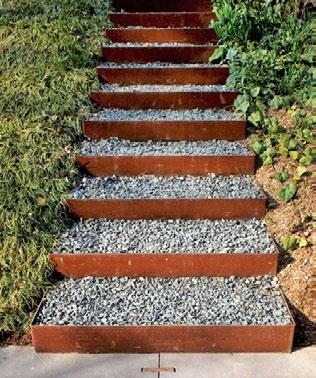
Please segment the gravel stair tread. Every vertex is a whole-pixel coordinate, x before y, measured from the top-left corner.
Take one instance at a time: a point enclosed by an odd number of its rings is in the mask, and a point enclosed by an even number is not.
[[[95,278],[89,277],[75,280],[71,279],[60,283],[47,293],[36,319],[36,325],[77,325],[81,326],[94,325],[123,326],[168,325],[286,325],[291,324],[291,319],[276,278],[267,276],[250,278],[238,278],[234,277],[220,278],[197,277],[191,278]]]
[[[160,199],[177,199],[182,198],[187,199],[216,198],[231,199],[252,198],[256,199],[264,197],[263,193],[250,176],[216,176],[214,173],[206,176],[176,176],[168,177],[148,175],[132,177],[123,176],[93,177],[84,177],[81,182],[76,188],[70,197],[72,199]]]
[[[202,109],[182,110],[160,109],[155,109],[131,110],[108,108],[110,109],[104,109],[97,113],[91,115],[87,117],[88,120],[95,121],[148,121],[146,120],[157,121],[161,120],[170,121],[196,121],[219,120],[240,120],[240,118],[233,113],[223,109]]]
[[[165,141],[150,141],[140,142],[127,140],[123,140],[118,138],[110,138],[98,141],[84,140],[78,155],[85,156],[147,156],[151,155],[162,156],[170,155],[213,156],[247,156],[251,155],[250,151],[245,143],[241,142],[230,142],[218,140],[208,141],[198,141],[194,142],[188,141],[173,142]]]
[[[101,88],[101,92],[116,92],[114,93],[123,92],[183,92],[199,92],[197,93],[206,92],[235,92],[235,90],[228,87],[224,85],[136,85],[122,86],[115,84],[104,84]]]
[[[127,42],[123,43],[121,42],[117,42],[119,43],[104,44],[103,47],[105,48],[126,47],[130,48],[149,47],[172,47],[176,48],[181,47],[195,47],[193,48],[200,47],[208,47],[217,46],[216,44],[212,43],[199,44],[187,43],[173,42],[175,43],[156,43],[158,42],[152,43],[147,42],[145,43],[135,43]]]
[[[122,63],[109,62],[98,65],[98,68],[227,68],[228,66],[224,64],[197,63],[186,63],[180,64],[164,62],[160,62],[138,63],[140,64],[134,63]]]
[[[254,219],[243,221],[220,220],[216,221],[204,220],[158,220],[154,221],[146,220],[109,220],[105,219],[97,220],[91,219],[86,221],[80,221],[74,224],[60,235],[57,253],[123,253],[127,254],[144,253],[269,253],[275,253],[275,247],[264,223]]]

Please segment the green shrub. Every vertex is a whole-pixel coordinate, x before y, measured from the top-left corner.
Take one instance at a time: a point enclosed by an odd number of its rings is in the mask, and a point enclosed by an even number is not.
[[[299,1],[279,0],[267,0],[263,1],[251,0],[217,0],[214,7],[218,20],[211,24],[219,36],[221,46],[211,59],[220,60],[230,63],[230,76],[227,84],[239,90],[247,99],[250,105],[246,108],[245,101],[239,99],[237,103],[237,110],[242,114],[250,115],[256,111],[262,114],[266,105],[274,108],[287,107],[294,103],[305,104],[310,97],[311,79],[311,22],[308,16],[298,6]],[[257,125],[263,119],[257,114],[253,114],[253,119]]]

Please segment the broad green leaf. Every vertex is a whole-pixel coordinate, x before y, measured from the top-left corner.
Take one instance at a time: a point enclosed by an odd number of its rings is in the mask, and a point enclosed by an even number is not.
[[[224,53],[224,49],[221,47],[217,47],[219,48],[216,48],[214,52],[210,58],[209,59],[210,62],[212,62],[216,60],[219,60],[223,57]]]
[[[259,142],[256,140],[255,140],[251,143],[251,147],[256,154],[259,155],[261,152],[263,148],[263,145]]]
[[[312,160],[312,156],[303,156],[299,161],[299,163],[307,166],[311,164],[313,159]]]
[[[280,239],[282,247],[287,251],[293,248],[297,245],[297,240],[296,236],[292,235],[288,236],[282,236]]]
[[[285,185],[281,188],[281,189],[278,194],[280,199],[285,203],[288,203],[295,195],[297,191],[297,185],[294,183],[290,183]]]
[[[296,141],[293,139],[292,138],[289,142],[288,147],[286,147],[290,150],[294,150],[297,146],[297,141]]]
[[[308,172],[308,169],[304,166],[298,166],[296,170],[298,176],[301,177],[307,172]]]
[[[283,182],[287,181],[290,176],[287,170],[285,170],[276,174],[276,179],[283,183]]]
[[[307,246],[308,244],[308,242],[306,238],[304,237],[300,238],[299,239],[299,247],[302,248]]]
[[[287,148],[283,146],[280,146],[278,150],[279,154],[283,157],[287,157],[289,152]]]
[[[262,118],[262,116],[260,112],[259,111],[255,111],[257,112],[253,112],[248,118],[248,121],[252,123],[257,126],[261,120]]]
[[[289,154],[291,158],[291,159],[296,160],[298,159],[299,155],[300,154],[296,151],[290,151]]]
[[[260,87],[253,87],[255,88],[251,88],[250,93],[252,97],[257,97],[259,95],[260,91]]]
[[[247,97],[243,95],[239,95],[235,101],[234,104],[235,108],[239,110],[244,114],[246,113],[248,109],[250,104],[248,99]]]

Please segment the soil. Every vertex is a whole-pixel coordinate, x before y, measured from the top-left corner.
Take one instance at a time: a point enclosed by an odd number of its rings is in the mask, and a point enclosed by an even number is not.
[[[265,218],[270,232],[276,240],[278,244],[280,252],[280,257],[278,278],[291,309],[297,326],[295,338],[295,347],[304,347],[312,344],[312,300],[311,296],[312,282],[312,249],[310,246],[312,242],[312,189],[310,184],[311,178],[307,176],[298,184],[299,188],[295,199],[286,204],[282,203],[278,198],[278,193],[283,185],[275,178],[275,174],[283,170],[288,170],[289,173],[293,172],[296,167],[292,160],[285,158],[278,158],[272,166],[263,166],[259,168],[255,176],[258,183],[262,186],[268,197],[269,203],[269,210]],[[281,236],[294,235],[298,237],[307,239],[309,246],[302,248],[295,248],[286,252],[278,242]]]

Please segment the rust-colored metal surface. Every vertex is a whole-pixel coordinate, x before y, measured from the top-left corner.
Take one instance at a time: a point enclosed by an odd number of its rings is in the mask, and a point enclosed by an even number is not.
[[[71,213],[77,217],[85,219],[94,218],[123,219],[175,219],[179,218],[184,219],[242,219],[255,218],[260,219],[265,215],[266,209],[266,198],[258,199],[111,199],[107,200],[89,199],[70,199],[64,202]]]
[[[95,121],[85,120],[83,123],[83,131],[85,136],[92,139],[104,139],[112,137],[137,141],[154,140],[165,140],[174,141],[189,140],[193,141],[204,140],[221,139],[233,141],[245,139],[246,133],[246,120],[234,121],[144,121]]]
[[[208,62],[210,57],[216,49],[216,46],[185,46],[187,47],[179,46],[168,46],[161,47],[157,46],[135,47],[130,46],[128,47],[102,46],[102,56],[105,61],[123,63],[144,63],[161,61],[159,62],[180,63],[201,63]]]
[[[225,108],[230,109],[238,95],[238,92],[156,92],[105,92],[91,92],[91,99],[98,105],[108,108],[135,109],[190,109]]]
[[[201,44],[216,43],[218,39],[214,29],[208,28],[128,28],[124,29],[120,28],[108,28],[103,31],[106,38],[112,42],[117,43],[184,43]]]
[[[216,18],[215,14],[211,12],[181,12],[173,13],[169,12],[163,13],[164,12],[138,13],[125,13],[110,13],[109,16],[111,22],[119,26],[132,26],[155,27],[167,28],[170,27],[200,27],[204,28],[208,27],[211,21]]]
[[[183,67],[179,68],[171,67],[167,67],[159,68],[155,67],[137,68],[123,68],[105,67],[99,66],[96,70],[100,78],[105,82],[110,83],[130,85],[135,84],[174,84],[217,85],[222,85],[226,83],[229,73],[228,67]]]
[[[51,353],[134,353],[185,352],[291,352],[295,327],[294,323],[290,325],[260,326],[239,326],[235,325],[219,326],[101,326],[41,326],[33,324],[32,329],[33,344],[36,352]]]
[[[113,0],[112,4],[115,9],[119,11],[123,10],[133,12],[175,12],[194,11],[198,12],[205,11],[211,11],[212,5],[209,0],[179,0],[175,1],[165,0]]]
[[[199,156],[195,155],[181,156],[151,156],[147,155],[137,156],[133,155],[125,156],[77,156],[76,163],[80,165],[90,174],[94,176],[109,176],[113,175],[132,176],[149,174],[165,176],[180,175],[205,175],[212,173],[223,175],[245,175],[254,173],[255,154],[243,156]]]
[[[201,276],[218,277],[231,276],[246,277],[268,275],[276,275],[277,271],[278,257],[278,253],[209,253],[207,254],[191,253],[83,253],[77,254],[53,253],[50,258],[55,267],[56,271],[69,278],[80,278],[89,276],[100,277],[118,276],[139,277],[190,277]]]

